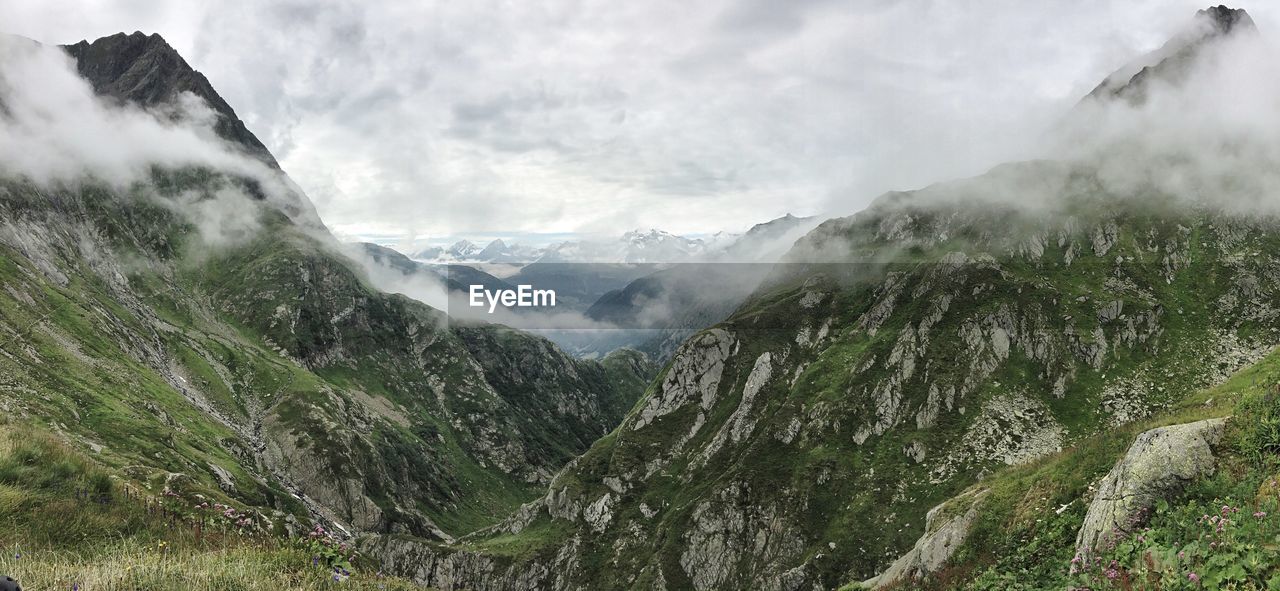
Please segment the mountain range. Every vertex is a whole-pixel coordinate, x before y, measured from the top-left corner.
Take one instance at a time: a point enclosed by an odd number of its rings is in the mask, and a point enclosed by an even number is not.
[[[413,259],[430,263],[493,264],[571,263],[636,264],[667,264],[722,260],[737,262],[759,262],[766,258],[776,259],[788,249],[791,243],[781,243],[789,235],[792,243],[819,221],[811,217],[799,217],[788,215],[755,226],[742,235],[719,232],[706,239],[680,236],[656,229],[630,231],[613,240],[577,240],[560,242],[544,247],[533,247],[516,244],[509,245],[501,239],[495,239],[482,247],[468,240],[461,240],[447,247],[430,247],[407,254]]]
[[[0,512],[7,520],[0,568],[77,589],[89,564],[111,572],[85,588],[168,588],[180,563],[201,573],[204,588],[247,586],[245,577],[266,577],[265,589],[347,583],[358,588],[517,589],[933,589],[1274,588],[1279,580],[1280,460],[1280,223],[1270,137],[1230,125],[1275,103],[1254,97],[1270,54],[1245,11],[1211,6],[1166,46],[1109,76],[1065,117],[1063,151],[1042,159],[1002,164],[979,176],[881,196],[861,213],[825,221],[787,216],[708,243],[654,231],[530,250],[498,241],[406,255],[380,246],[343,244],[330,235],[309,201],[212,86],[158,35],[123,34],[57,48],[0,38],[0,131],[43,130],[24,139],[31,151],[71,158],[65,167],[0,165]],[[586,358],[526,330],[447,313],[424,302],[417,278],[456,292],[466,285],[554,284],[585,319],[659,331],[654,345]],[[113,152],[141,154],[120,171],[43,144],[80,127],[48,124],[72,115]],[[137,130],[174,141],[159,152],[142,152]]]

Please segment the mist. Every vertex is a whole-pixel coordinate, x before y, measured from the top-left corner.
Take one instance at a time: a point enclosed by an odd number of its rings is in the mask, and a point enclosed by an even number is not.
[[[312,227],[319,225],[305,197],[282,173],[247,155],[215,134],[213,127],[219,115],[197,96],[184,92],[174,101],[152,110],[111,103],[97,96],[88,82],[79,76],[72,58],[60,49],[12,35],[0,35],[0,176],[21,179],[50,190],[90,185],[111,187],[116,193],[149,195],[157,203],[178,213],[194,226],[205,247],[220,247],[244,241],[258,231],[261,200],[250,195],[239,182],[223,182],[213,189],[159,196],[152,183],[156,170],[210,169],[233,179],[250,179],[270,206],[289,212]]]

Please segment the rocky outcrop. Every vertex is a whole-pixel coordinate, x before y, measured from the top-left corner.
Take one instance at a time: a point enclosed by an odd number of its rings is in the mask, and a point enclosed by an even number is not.
[[[710,499],[699,503],[692,512],[692,526],[686,534],[679,562],[685,574],[698,591],[739,588],[749,579],[757,589],[797,588],[780,584],[782,578],[806,579],[802,571],[788,575],[783,564],[789,564],[800,556],[804,548],[804,539],[795,525],[786,515],[786,508],[775,504],[750,504],[751,494],[750,486],[743,483],[732,483],[719,491]]]
[[[862,582],[863,587],[878,589],[900,581],[915,580],[940,569],[958,548],[967,536],[971,525],[977,516],[982,500],[989,492],[984,489],[975,489],[967,492],[930,510],[926,517],[925,534],[918,540],[910,551],[892,563],[890,567],[875,577]]]
[[[715,401],[725,364],[732,351],[735,340],[731,334],[721,329],[713,329],[693,338],[682,347],[666,376],[658,393],[648,399],[631,426],[632,430],[639,430],[690,402],[697,401],[703,410],[710,409]]]
[[[357,546],[362,553],[378,558],[382,571],[398,573],[418,583],[442,590],[503,591],[518,589],[577,589],[568,582],[572,573],[576,543],[566,544],[552,557],[513,564],[509,561],[480,553],[443,548],[421,540],[383,536],[362,539]]]
[[[1141,521],[1142,515],[1158,501],[1178,492],[1190,481],[1213,472],[1215,463],[1212,447],[1220,440],[1226,419],[1211,419],[1153,429],[1139,435],[1126,454],[1104,478],[1090,506],[1076,540],[1077,555],[1086,556],[1124,536]]]

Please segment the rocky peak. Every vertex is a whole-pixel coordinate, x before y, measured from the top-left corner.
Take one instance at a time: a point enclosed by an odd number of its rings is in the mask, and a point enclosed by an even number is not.
[[[1108,76],[1086,96],[1084,100],[1123,100],[1135,105],[1145,103],[1152,80],[1159,80],[1176,86],[1184,79],[1205,48],[1231,36],[1257,32],[1255,23],[1244,9],[1233,9],[1220,5],[1198,11],[1190,25],[1156,50],[1141,56]]]
[[[1252,19],[1244,9],[1231,9],[1224,5],[1220,5],[1197,11],[1196,16],[1197,21],[1209,23],[1212,27],[1211,32],[1218,34],[1229,34],[1237,30],[1248,31],[1256,31],[1256,26]]]
[[[447,252],[455,258],[463,258],[471,256],[480,250],[479,247],[469,240],[463,239],[454,243],[448,247]]]
[[[499,239],[494,239],[485,246],[481,252],[481,255],[497,256],[508,252],[509,248],[503,240]]]
[[[275,168],[279,166],[265,146],[250,132],[231,107],[216,91],[204,75],[190,66],[159,34],[119,33],[90,42],[84,41],[62,47],[76,62],[78,73],[88,81],[99,95],[143,107],[154,107],[175,101],[181,93],[188,92],[202,99],[219,116],[213,128],[219,136],[240,147],[253,156]]]

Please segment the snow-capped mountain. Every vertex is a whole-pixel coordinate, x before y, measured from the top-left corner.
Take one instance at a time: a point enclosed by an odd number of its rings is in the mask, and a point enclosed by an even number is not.
[[[493,240],[482,247],[466,239],[458,241],[447,247],[429,246],[408,255],[414,260],[432,263],[487,263],[526,264],[536,260],[543,254],[544,249],[515,244],[508,244],[501,239]]]
[[[537,261],[541,263],[562,262],[618,263],[628,264],[653,263],[679,263],[696,259],[707,251],[705,243],[699,239],[692,239],[655,229],[643,230],[638,229],[626,233],[617,239],[596,241],[589,240],[564,242],[548,247]]]
[[[615,238],[570,240],[539,248],[494,239],[482,247],[469,240],[460,240],[447,247],[431,246],[411,254],[410,258],[423,262],[472,264],[491,263],[522,265],[533,263],[657,264],[664,264],[751,259],[740,262],[759,262],[758,252],[775,250],[763,247],[764,242],[778,241],[787,248],[801,234],[817,223],[810,218],[799,218],[789,215],[759,225],[742,234],[721,231],[704,238],[691,238],[656,229],[635,229]]]
[[[467,260],[471,258],[482,250],[479,246],[472,242],[464,239],[459,241],[448,247],[446,253],[452,258],[462,260]]]

